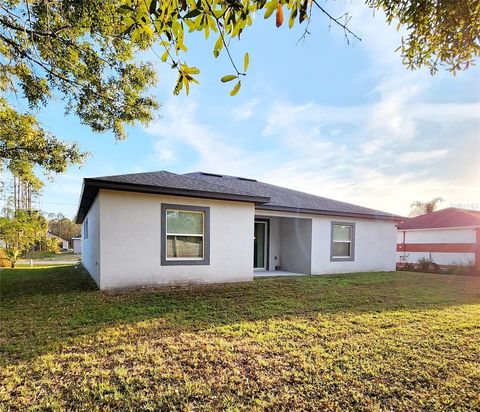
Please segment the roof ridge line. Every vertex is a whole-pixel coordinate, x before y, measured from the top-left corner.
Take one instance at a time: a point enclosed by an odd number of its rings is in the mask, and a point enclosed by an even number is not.
[[[183,174],[172,172],[165,170],[156,170],[158,171],[144,172],[130,173],[118,175],[100,176],[99,177],[87,178],[85,179],[100,180],[105,179],[111,177],[127,176],[138,175],[148,175],[158,173],[164,173],[173,175],[181,177],[195,182],[202,181],[200,182],[211,184],[217,186],[226,190],[225,194],[227,194],[233,190],[237,193],[235,194],[250,196],[257,196],[252,193],[230,188],[227,186],[219,183],[206,181]]]
[[[311,196],[329,201],[332,201],[344,204],[349,206],[360,207],[367,210],[389,216],[396,217],[403,217],[392,213],[386,212],[380,210],[358,205],[340,200],[335,199],[306,192],[303,192],[299,190],[293,189],[286,187],[273,184],[258,180],[254,182],[263,184],[284,190],[286,189],[299,194]],[[207,172],[196,171],[198,172],[190,172],[193,174],[201,174]],[[238,176],[222,175],[223,176],[234,178],[238,178]],[[201,178],[194,178],[201,181]],[[191,177],[190,175],[186,177]]]

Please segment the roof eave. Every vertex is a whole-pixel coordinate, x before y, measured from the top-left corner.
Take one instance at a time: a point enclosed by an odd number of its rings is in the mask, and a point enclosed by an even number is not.
[[[472,224],[474,225],[454,226],[446,226],[418,227],[403,227],[399,226],[398,230],[403,231],[411,231],[422,230],[426,230],[453,229],[478,229],[480,228],[480,224]]]
[[[103,189],[121,191],[140,193],[158,194],[210,199],[221,200],[245,202],[257,204],[261,204],[270,201],[269,197],[216,192],[168,187],[164,187],[118,182],[107,181],[90,178],[84,179],[80,203],[76,219],[76,223],[82,223],[90,207],[94,200],[99,189]],[[86,197],[86,193],[90,193],[93,195]]]
[[[258,210],[279,211],[284,212],[291,212],[303,214],[309,214],[335,216],[340,216],[356,218],[361,218],[377,220],[383,220],[396,222],[400,222],[405,219],[399,216],[391,215],[370,214],[366,214],[349,212],[345,212],[325,210],[310,209],[304,208],[299,208],[283,206],[269,205],[262,204],[255,207]]]

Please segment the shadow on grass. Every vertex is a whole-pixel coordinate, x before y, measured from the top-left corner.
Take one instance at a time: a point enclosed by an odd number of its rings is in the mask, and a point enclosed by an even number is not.
[[[317,313],[380,312],[395,310],[418,310],[449,305],[480,303],[480,278],[472,278],[403,272],[350,274],[346,275],[261,278],[249,283],[139,290],[113,294],[101,293],[83,268],[76,266],[67,266],[36,269],[3,270],[1,274],[1,364],[14,363],[47,352],[63,341],[77,336],[94,333],[106,327],[137,322],[161,317],[171,331],[192,330],[240,322],[292,316],[311,316]]]

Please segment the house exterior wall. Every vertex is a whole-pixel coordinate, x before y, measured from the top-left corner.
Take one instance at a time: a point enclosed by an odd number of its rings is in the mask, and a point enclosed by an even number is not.
[[[101,190],[97,197],[100,198],[101,234],[101,257],[100,288],[105,289],[151,285],[164,285],[178,283],[206,283],[248,281],[253,279],[253,239],[254,203],[249,203],[125,192]],[[186,265],[162,266],[160,256],[161,246],[161,203],[210,207],[210,265]]]
[[[286,218],[280,219],[280,237],[281,241],[280,245],[281,269],[289,272],[311,274],[312,248],[312,219]]]
[[[312,245],[312,274],[339,273],[343,273],[369,271],[392,271],[396,270],[395,259],[396,227],[395,222],[382,220],[364,219],[355,219],[344,217],[328,217],[318,216],[312,219],[312,230],[313,234]],[[331,227],[332,221],[338,222],[351,223],[355,223],[354,259],[350,261],[331,261],[330,257],[331,241]]]
[[[264,216],[266,215],[257,214],[254,218],[265,219],[269,221],[269,271],[274,271],[276,266],[279,266],[281,270],[289,272],[311,274],[311,219],[309,218]]]
[[[417,263],[421,259],[429,259],[438,264],[443,265],[470,265],[475,263],[476,236],[476,232],[475,228],[441,228],[437,229],[399,230],[397,233],[397,263]]]
[[[324,216],[283,212],[257,210],[257,215],[271,219],[271,228],[277,225],[282,228],[284,221],[292,221],[296,219],[304,221],[306,219],[312,223],[310,232],[311,240],[310,248],[311,252],[310,270],[306,272],[306,267],[301,268],[300,273],[323,274],[329,274],[368,271],[395,271],[396,235],[397,230],[395,222],[382,220],[364,219],[359,219],[335,216]],[[331,243],[331,222],[355,223],[355,253],[353,261],[330,261]],[[275,239],[275,232],[271,229],[271,235],[270,258],[271,260],[274,247],[280,252],[278,259],[282,270],[293,271],[300,271],[291,269],[287,258],[294,258],[288,252],[295,237],[295,231],[287,230],[288,222],[280,233],[278,240]],[[276,246],[279,241],[280,249]],[[274,266],[269,266],[273,270]]]
[[[85,268],[90,274],[98,286],[101,287],[100,280],[101,259],[100,242],[100,205],[101,199],[98,194],[90,209],[82,225],[82,263]],[[85,223],[88,218],[88,238],[85,238]]]
[[[253,203],[134,193],[101,189],[87,214],[88,224],[88,239],[84,238],[84,225],[82,225],[82,262],[101,290],[108,289],[156,285],[249,281],[253,279],[253,242],[255,217],[269,218],[270,222],[269,269],[273,270],[279,265],[281,270],[310,274],[323,274],[368,271],[388,271],[395,270],[396,227],[394,222],[380,220],[343,218],[336,216],[325,216],[256,210]],[[206,265],[175,265],[161,266],[161,204],[169,204],[208,207],[210,211],[210,263]],[[331,222],[355,223],[355,255],[353,261],[331,261]]]
[[[280,247],[281,243],[280,230],[280,218],[274,217],[269,218],[270,224],[270,232],[269,255],[269,271],[275,270],[275,266],[281,266],[280,255]]]

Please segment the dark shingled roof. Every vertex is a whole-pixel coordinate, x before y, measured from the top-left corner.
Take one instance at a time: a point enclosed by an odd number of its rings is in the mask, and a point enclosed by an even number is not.
[[[107,189],[125,191],[195,197],[261,203],[267,202],[269,198],[253,195],[250,193],[194,178],[165,171],[152,172],[107,176],[84,179],[79,208],[76,219],[77,223],[81,223],[88,212],[94,200],[99,189]]]
[[[244,191],[259,196],[270,197],[269,201],[263,204],[257,205],[257,209],[265,210],[288,211],[295,211],[307,213],[337,215],[355,216],[373,218],[401,220],[399,216],[360,206],[302,192],[246,178],[209,173],[199,172],[185,174],[185,176],[193,177],[200,180],[224,185],[230,188]]]
[[[442,228],[455,227],[480,227],[480,211],[457,208],[448,208],[404,220],[399,226],[399,230],[418,229]]]
[[[159,171],[155,172],[149,172],[109,176],[97,177],[93,180],[102,181],[114,182],[138,185],[144,185],[158,187],[166,187],[194,191],[198,191],[227,194],[238,195],[252,196],[252,194],[246,191],[222,185],[217,182],[212,182],[196,179],[187,175],[181,175],[165,171]]]
[[[87,178],[84,181],[77,218],[77,223],[81,223],[88,212],[94,200],[99,189],[104,189],[194,197],[251,202],[255,203],[257,209],[264,210],[286,211],[341,216],[362,217],[374,219],[400,220],[399,216],[367,208],[273,185],[246,178],[199,172],[180,175],[165,171]]]

